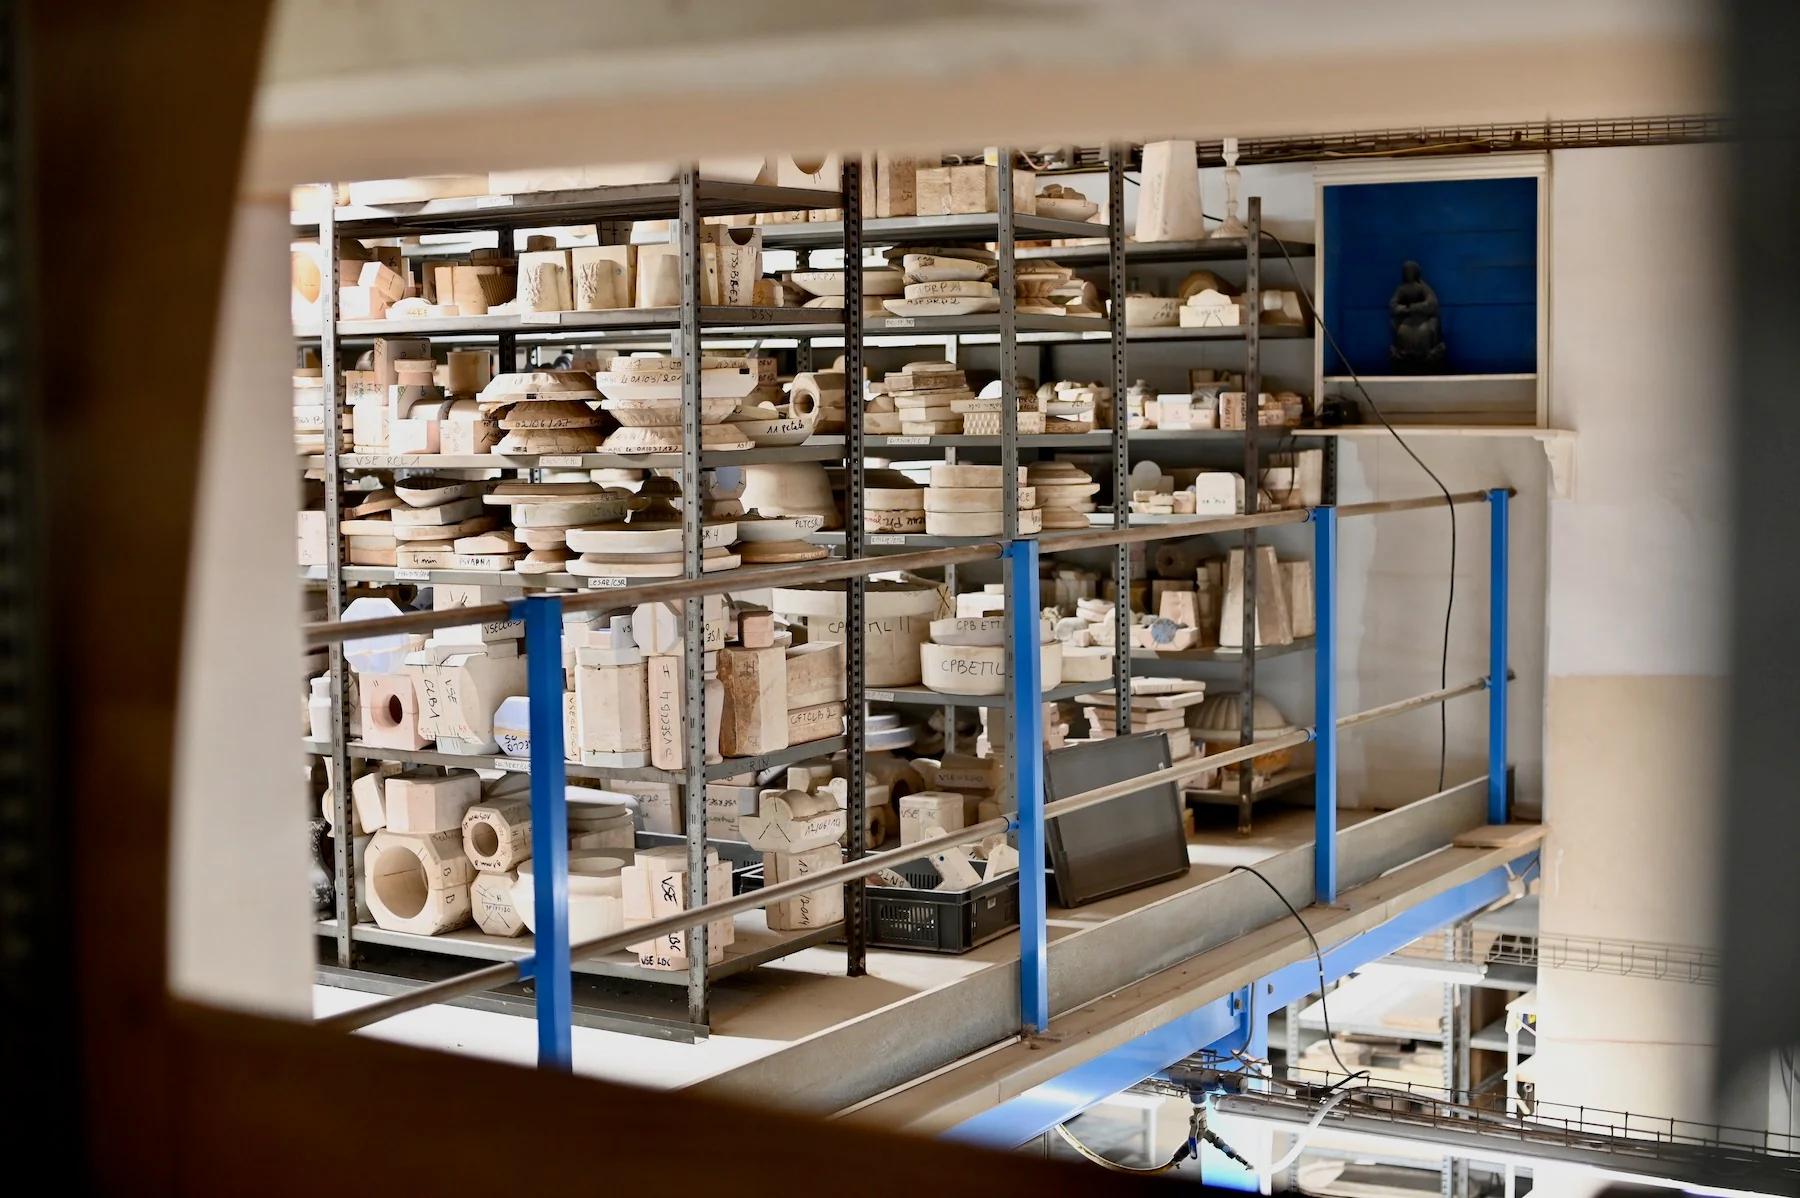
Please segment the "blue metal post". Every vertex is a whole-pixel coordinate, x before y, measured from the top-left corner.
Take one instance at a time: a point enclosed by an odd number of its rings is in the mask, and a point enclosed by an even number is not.
[[[1309,516],[1314,526],[1315,650],[1315,793],[1314,902],[1327,905],[1336,901],[1338,888],[1337,829],[1338,769],[1338,695],[1336,686],[1338,513],[1334,505],[1314,508]]]
[[[1032,538],[1009,541],[1006,552],[1010,571],[1008,591],[1009,635],[1013,645],[1012,674],[1008,681],[1012,703],[1011,751],[1018,824],[1021,947],[1020,992],[1022,1026],[1026,1031],[1047,1032],[1050,1020],[1047,969],[1047,922],[1041,664],[1039,640],[1040,599],[1038,542]]]
[[[523,599],[529,701],[531,792],[535,925],[535,992],[540,1067],[568,1071],[572,1068],[572,997],[567,888],[568,846],[565,783],[563,704],[562,607],[559,597],[544,595]]]
[[[1508,818],[1507,773],[1507,720],[1509,653],[1508,649],[1509,527],[1509,489],[1497,488],[1487,492],[1490,509],[1490,617],[1488,784],[1487,818],[1490,824],[1506,823]]]

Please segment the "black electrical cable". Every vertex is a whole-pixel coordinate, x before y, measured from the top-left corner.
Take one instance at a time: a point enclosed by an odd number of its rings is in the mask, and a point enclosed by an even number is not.
[[[1232,867],[1231,872],[1247,872],[1259,879],[1281,902],[1301,927],[1312,947],[1318,972],[1321,1015],[1328,1047],[1334,1060],[1347,1076],[1330,1086],[1330,1090],[1339,1089],[1358,1077],[1370,1077],[1367,1070],[1352,1071],[1342,1060],[1335,1046],[1335,1040],[1329,1020],[1325,974],[1321,949],[1316,938],[1298,911],[1270,880],[1253,867],[1239,864]],[[1294,1062],[1289,1062],[1288,1067],[1292,1070]],[[1255,985],[1250,990],[1254,997]]]
[[[1443,481],[1421,458],[1398,432],[1369,393],[1329,328],[1305,284],[1283,239],[1264,227],[1260,233],[1276,244],[1316,324],[1348,374],[1358,393],[1393,439],[1433,482],[1444,496],[1450,524],[1450,563],[1447,598],[1440,655],[1440,690],[1448,687],[1448,650],[1455,600],[1455,576],[1458,551],[1456,513],[1450,490]],[[1441,792],[1445,787],[1447,758],[1447,704],[1440,702],[1438,706],[1440,721],[1440,754],[1437,788]],[[1124,172],[1124,179],[1141,187],[1142,183],[1129,172]],[[1203,213],[1203,218],[1219,221],[1219,217]],[[1247,406],[1255,403],[1254,397],[1247,397]],[[1323,397],[1314,397],[1316,403]]]
[[[1440,658],[1440,689],[1447,688],[1448,651],[1455,597],[1455,576],[1458,550],[1456,512],[1451,492],[1444,482],[1420,457],[1397,431],[1370,395],[1339,345],[1305,285],[1284,241],[1265,228],[1261,233],[1277,245],[1315,322],[1364,401],[1393,439],[1433,482],[1444,496],[1450,524],[1450,565]],[[1439,702],[1438,707],[1440,718],[1440,755],[1437,790],[1442,791],[1445,785],[1447,752],[1447,703]]]

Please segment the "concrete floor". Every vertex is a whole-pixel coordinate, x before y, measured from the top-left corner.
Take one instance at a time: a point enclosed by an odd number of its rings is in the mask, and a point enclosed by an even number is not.
[[[770,965],[720,983],[713,992],[713,1035],[692,1045],[582,1027],[574,1028],[575,1072],[655,1088],[681,1088],[760,1057],[833,1026],[871,1016],[884,1007],[1017,957],[1017,935],[1002,936],[960,957],[873,949],[867,954],[868,974],[860,979],[844,977],[844,951],[835,945],[809,948]],[[1312,840],[1312,810],[1266,805],[1258,809],[1255,830],[1246,837],[1235,833],[1235,814],[1225,808],[1203,808],[1188,850],[1192,867],[1184,877],[1071,910],[1051,907],[1049,932],[1052,939],[1111,919],[1217,877],[1237,864],[1252,864]],[[437,1005],[393,1018],[364,1033],[394,1041],[525,1065],[536,1061],[535,1025],[527,1018]],[[333,987],[315,986],[315,1013],[323,1015],[361,1005],[375,996]],[[1349,827],[1378,812],[1340,810],[1340,827]]]

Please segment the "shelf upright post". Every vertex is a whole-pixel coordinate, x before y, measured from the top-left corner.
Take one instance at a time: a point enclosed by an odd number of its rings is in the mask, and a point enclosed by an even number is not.
[[[320,356],[324,409],[324,474],[327,610],[330,620],[340,620],[345,603],[344,542],[341,534],[343,481],[341,459],[343,429],[337,328],[339,292],[338,246],[334,209],[328,203],[320,208],[319,233],[323,263],[320,299]],[[334,826],[333,855],[337,965],[350,968],[353,958],[353,927],[356,918],[352,786],[347,746],[349,732],[348,671],[342,642],[328,646],[332,737],[330,755]]]
[[[1028,1033],[1047,1033],[1050,1021],[1047,969],[1047,904],[1045,860],[1043,713],[1039,644],[1039,543],[1033,538],[1009,539],[1006,552],[1009,592],[1007,641],[1012,647],[1013,664],[1008,673],[1011,712],[1010,773],[1015,800],[1018,835],[1020,903],[1020,1003],[1022,1028]]]
[[[1248,203],[1248,228],[1244,304],[1246,312],[1246,354],[1244,378],[1244,514],[1253,515],[1258,509],[1260,482],[1259,458],[1261,373],[1260,368],[1261,196],[1251,196]],[[1253,527],[1243,531],[1242,552],[1242,652],[1240,668],[1240,743],[1248,745],[1254,742],[1254,715],[1257,612],[1257,532]],[[1247,763],[1238,769],[1238,833],[1249,834],[1252,824],[1254,772]]]
[[[700,302],[702,285],[697,163],[689,161],[680,168],[677,233],[680,240],[681,304],[679,323],[679,350],[682,366],[683,449],[681,471],[684,577],[697,580],[703,573],[701,473],[702,439],[702,404]],[[707,903],[705,776],[704,604],[698,597],[684,600],[682,660],[684,672],[683,710],[685,735],[683,803],[688,852],[688,909]],[[699,1027],[709,1023],[706,926],[688,930],[688,1019]]]
[[[530,743],[530,795],[532,819],[535,926],[533,970],[540,1068],[569,1072],[572,1067],[572,979],[568,901],[568,844],[563,706],[562,601],[557,595],[532,595],[520,601],[524,616]]]
[[[942,752],[947,755],[957,751],[957,708],[947,704],[939,708],[943,731]],[[965,357],[962,352],[962,339],[957,333],[946,336],[945,359],[958,369],[966,369]],[[952,596],[957,594],[958,567],[950,563],[942,569],[945,592]],[[944,460],[947,465],[958,465],[959,454],[955,445],[944,448]]]
[[[865,443],[861,331],[862,303],[862,226],[861,161],[848,156],[843,162],[841,186],[844,268],[843,318],[846,403],[846,521],[845,552],[852,559],[865,554]],[[845,668],[846,672],[846,760],[848,779],[848,859],[860,859],[867,851],[865,751],[866,727],[864,641],[866,637],[865,577],[859,574],[846,582]],[[866,886],[861,879],[845,884],[846,973],[851,977],[866,973]]]
[[[998,149],[997,182],[997,288],[999,292],[999,367],[1001,390],[1001,462],[1004,540],[1011,541],[1018,538],[1018,490],[1015,479],[1019,456],[1018,441],[1016,251],[1016,225],[1013,199],[1014,177],[1011,148],[1002,146]]]
[[[1314,528],[1315,622],[1315,703],[1314,708],[1315,776],[1314,902],[1327,906],[1337,900],[1338,875],[1337,830],[1338,697],[1336,684],[1338,517],[1336,506],[1314,507],[1309,516]]]
[[[1508,818],[1507,778],[1509,558],[1509,489],[1497,488],[1487,492],[1490,511],[1490,551],[1489,712],[1487,818],[1490,824],[1506,823]]]
[[[499,331],[496,338],[495,365],[496,373],[510,373],[518,370],[516,333],[509,331]],[[500,259],[510,258],[515,253],[516,230],[507,225],[497,230],[496,235],[497,254]]]
[[[1013,192],[1015,180],[1012,163],[1013,153],[1008,145],[996,150],[996,219],[997,285],[999,304],[998,363],[1001,392],[1001,430],[1000,463],[1002,507],[1002,537],[1010,544],[1019,540],[1017,471],[1019,463],[1017,369],[1016,228]],[[1017,763],[1026,752],[1042,752],[1041,734],[1032,745],[1019,740],[1023,729],[1014,715],[1023,702],[1018,696],[1032,694],[1017,684],[1021,654],[1036,653],[1036,633],[1023,644],[1010,635],[1004,641],[1003,666],[1014,705],[997,713],[1006,727],[1006,752],[1011,755],[1013,767],[1004,771],[1006,777],[1015,777]],[[1016,571],[1008,571],[1005,597],[1008,610],[1016,613],[1026,598],[1018,585]],[[1037,620],[1035,605],[1032,610],[1032,621]],[[1022,796],[1015,795],[1015,802],[1023,803]]]
[[[1129,422],[1126,395],[1128,383],[1126,319],[1124,297],[1127,293],[1124,225],[1124,175],[1131,146],[1115,142],[1108,151],[1108,285],[1111,298],[1110,313],[1113,456],[1113,528],[1123,531],[1129,522]],[[1114,574],[1115,594],[1115,724],[1119,736],[1131,732],[1130,683],[1131,638],[1130,581],[1131,548],[1123,543],[1115,548]]]

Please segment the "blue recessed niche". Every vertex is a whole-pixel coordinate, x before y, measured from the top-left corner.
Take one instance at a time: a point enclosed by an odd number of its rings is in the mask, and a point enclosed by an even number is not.
[[[1397,373],[1387,354],[1392,337],[1386,308],[1407,260],[1417,261],[1438,298],[1447,358],[1438,373],[1452,375],[1531,374],[1538,368],[1538,179],[1532,177],[1329,185],[1323,188],[1324,315],[1356,374],[1387,375]],[[1346,375],[1344,359],[1328,345],[1325,350],[1325,375]]]

